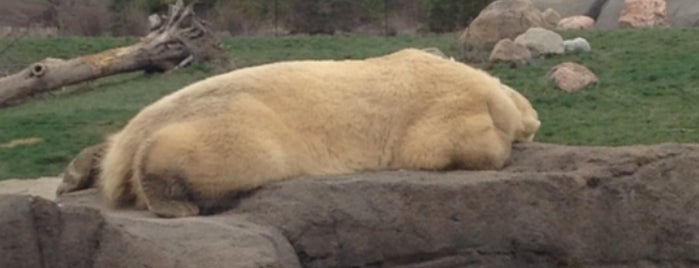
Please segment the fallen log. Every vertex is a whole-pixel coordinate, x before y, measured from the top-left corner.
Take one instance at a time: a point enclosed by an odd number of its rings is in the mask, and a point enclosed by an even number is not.
[[[66,60],[53,58],[47,58],[33,64],[17,73],[0,78],[0,107],[5,107],[22,103],[28,100],[31,96],[65,86],[116,74],[142,70],[146,72],[161,72],[182,67],[195,62],[207,62],[227,63],[225,52],[220,41],[204,22],[197,18],[191,5],[185,6],[183,1],[179,0],[176,4],[170,6],[167,16],[157,15],[150,16],[151,32],[137,43],[129,46],[116,48],[93,54]]]

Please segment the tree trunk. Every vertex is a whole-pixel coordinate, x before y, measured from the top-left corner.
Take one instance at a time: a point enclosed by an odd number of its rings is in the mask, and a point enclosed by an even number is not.
[[[151,23],[151,32],[134,45],[112,49],[95,54],[67,60],[48,58],[33,64],[19,72],[0,79],[0,107],[22,103],[27,100],[30,96],[65,86],[116,74],[141,70],[148,72],[160,72],[188,65],[193,62],[204,61],[220,61],[227,62],[225,52],[218,38],[208,29],[206,25],[195,16],[191,5],[185,7],[182,1],[178,0],[175,5],[171,5],[168,16],[152,15],[150,19]]]

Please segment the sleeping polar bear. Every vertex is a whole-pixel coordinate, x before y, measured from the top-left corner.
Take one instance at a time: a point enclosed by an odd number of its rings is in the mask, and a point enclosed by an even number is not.
[[[487,73],[416,49],[405,49],[389,55],[363,60],[329,61],[292,61],[247,68],[216,76],[197,82],[167,96],[140,111],[121,131],[110,137],[100,166],[99,183],[106,200],[114,206],[127,205],[148,209],[160,217],[179,217],[197,215],[201,209],[233,193],[247,191],[267,183],[303,175],[326,175],[378,170],[405,169],[437,170],[451,168],[482,170],[502,169],[510,157],[512,142],[532,140],[540,125],[537,113],[526,98]]]

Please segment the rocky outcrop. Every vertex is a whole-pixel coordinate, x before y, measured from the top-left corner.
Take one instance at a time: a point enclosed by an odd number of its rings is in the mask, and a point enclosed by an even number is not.
[[[132,265],[155,267],[221,267],[314,267],[688,267],[699,265],[699,169],[699,146],[676,144],[618,147],[578,147],[531,143],[516,145],[511,164],[503,171],[474,172],[470,171],[431,172],[396,171],[368,173],[312,179],[304,178],[268,185],[241,198],[232,210],[214,216],[176,219],[157,219],[144,212],[116,211],[102,208],[92,190],[68,194],[59,199],[60,207],[44,200],[18,196],[0,197],[0,267],[41,267],[40,263],[54,263],[56,267],[120,267]]]
[[[97,210],[88,208],[72,207],[61,209],[54,203],[43,198],[26,195],[0,195],[0,249],[0,267],[90,267],[94,262],[95,252],[100,242],[96,235],[104,224],[103,218]]]
[[[666,0],[626,0],[618,21],[621,28],[638,28],[661,27],[665,27],[669,26],[668,15],[668,9]]]
[[[413,172],[400,172],[342,177],[338,180],[328,181],[287,182],[266,188],[241,201],[236,211],[254,214],[262,222],[278,226],[288,237],[307,267],[360,266],[369,264],[386,267],[545,267],[581,265],[591,267],[636,267],[650,261],[659,266],[699,264],[696,253],[699,248],[699,170],[694,164],[699,158],[699,146],[666,145],[649,147],[603,148],[585,148],[531,144],[517,149],[512,165],[502,172],[452,172],[440,174]]]
[[[590,70],[585,66],[572,62],[564,62],[553,67],[547,75],[548,79],[553,81],[558,88],[566,92],[575,92],[583,89],[588,86],[599,82],[598,77]]]
[[[74,206],[57,205],[43,198],[24,195],[0,195],[0,267],[26,268],[41,267],[71,268],[76,267],[244,267],[300,267],[296,257],[286,239],[274,229],[254,224],[236,216],[182,219],[174,221],[153,218],[150,214],[134,212],[102,212],[89,206],[100,206],[93,189],[79,194],[88,196],[82,199],[74,197]],[[86,206],[78,205],[82,201]]]

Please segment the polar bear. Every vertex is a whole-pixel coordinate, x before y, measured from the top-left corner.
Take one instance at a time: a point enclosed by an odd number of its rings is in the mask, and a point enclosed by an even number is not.
[[[149,210],[161,217],[180,217],[198,215],[202,209],[231,194],[249,191],[267,183],[304,175],[328,175],[367,171],[402,169],[439,170],[454,168],[478,170],[498,170],[505,166],[510,156],[512,143],[531,141],[540,125],[537,113],[526,98],[487,73],[460,63],[439,58],[418,49],[405,49],[386,55],[362,60],[324,61],[291,61],[246,68],[211,77],[185,87],[144,108],[120,131],[107,139],[107,146],[100,164],[99,185],[107,202],[117,207],[128,205]]]

